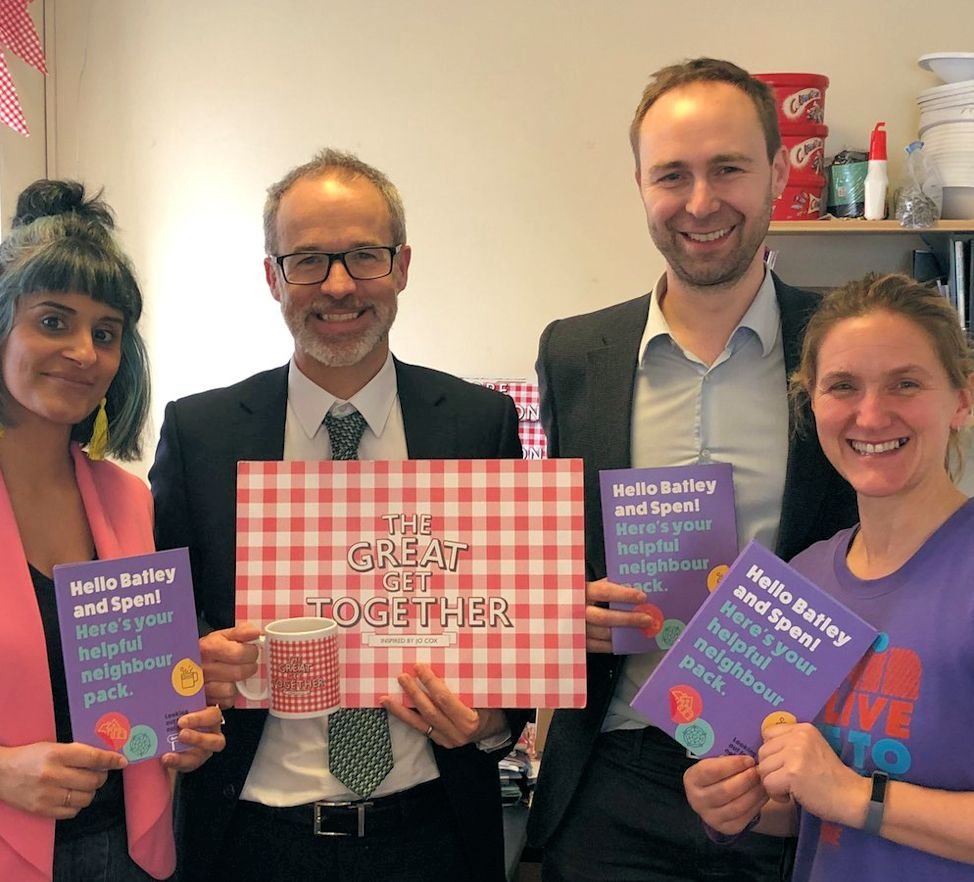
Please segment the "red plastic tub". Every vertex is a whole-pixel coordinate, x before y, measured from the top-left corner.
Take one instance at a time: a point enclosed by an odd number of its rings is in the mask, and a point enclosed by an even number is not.
[[[825,183],[825,141],[829,130],[827,126],[809,125],[804,132],[782,132],[782,142],[788,153],[790,168],[788,181],[789,185],[820,182]]]
[[[821,215],[825,207],[823,198],[824,194],[824,185],[804,185],[794,186],[790,185],[785,187],[781,197],[773,203],[772,220],[817,220]]]
[[[829,83],[828,77],[819,74],[803,73],[761,73],[753,76],[772,87],[778,108],[779,125],[782,132],[800,130],[809,126],[823,124],[825,117],[825,93]]]

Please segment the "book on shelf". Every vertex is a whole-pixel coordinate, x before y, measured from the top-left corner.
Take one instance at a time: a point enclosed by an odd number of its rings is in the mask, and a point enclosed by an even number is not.
[[[961,325],[965,328],[969,327],[971,298],[971,239],[963,237],[952,237],[949,250],[948,299],[955,308]]]
[[[504,805],[515,804],[527,799],[530,791],[534,786],[537,776],[534,762],[522,751],[516,748],[498,763],[501,792],[501,800]]]
[[[948,272],[937,253],[931,250],[923,249],[917,249],[912,252],[912,268],[911,273],[914,279],[922,283],[935,282],[947,282]]]
[[[966,243],[967,259],[967,293],[965,302],[967,307],[967,324],[963,326],[969,330],[974,319],[974,240],[968,239]]]

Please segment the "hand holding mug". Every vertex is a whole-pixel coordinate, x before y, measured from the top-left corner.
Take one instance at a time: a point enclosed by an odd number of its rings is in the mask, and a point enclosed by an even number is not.
[[[254,642],[260,634],[258,627],[249,623],[242,623],[232,628],[214,631],[201,638],[199,642],[207,703],[224,709],[233,708],[237,695],[236,682],[254,676],[257,670],[258,649]]]

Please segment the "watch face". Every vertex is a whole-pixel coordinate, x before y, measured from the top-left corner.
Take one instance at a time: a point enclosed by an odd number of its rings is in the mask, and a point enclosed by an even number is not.
[[[863,829],[870,834],[879,835],[882,824],[885,807],[885,797],[889,776],[886,772],[876,771],[872,773],[872,791]]]
[[[880,803],[884,802],[886,789],[889,780],[889,776],[886,772],[878,771],[874,771],[872,775],[872,792],[870,802]]]

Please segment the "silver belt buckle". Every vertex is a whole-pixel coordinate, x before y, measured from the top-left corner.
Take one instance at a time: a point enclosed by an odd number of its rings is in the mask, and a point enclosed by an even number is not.
[[[321,829],[322,815],[322,808],[346,808],[355,807],[357,816],[357,830],[355,835],[359,838],[365,837],[365,819],[366,809],[374,804],[370,801],[347,801],[339,802],[318,801],[314,802],[314,815],[313,832],[315,836],[350,836],[354,834],[338,831],[327,831]]]

